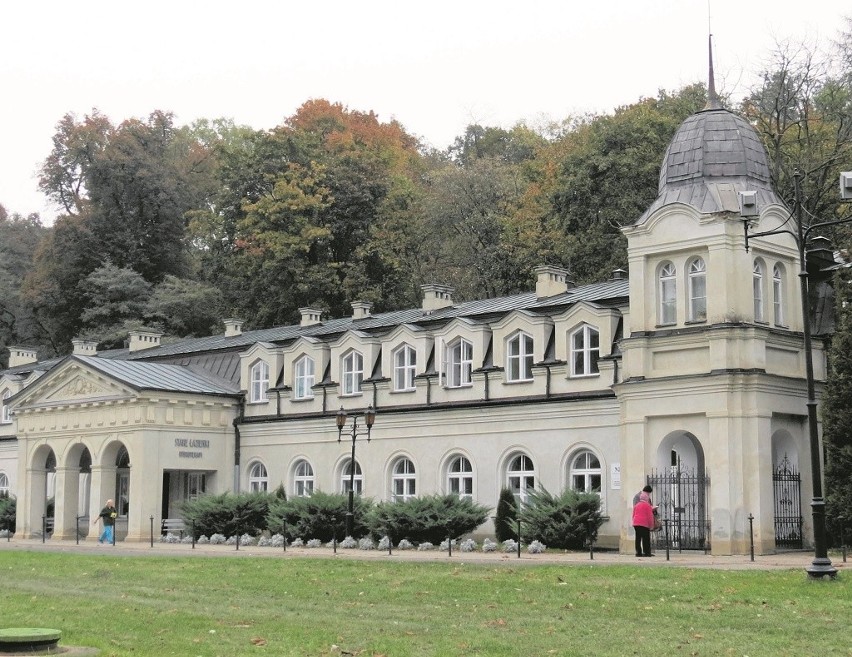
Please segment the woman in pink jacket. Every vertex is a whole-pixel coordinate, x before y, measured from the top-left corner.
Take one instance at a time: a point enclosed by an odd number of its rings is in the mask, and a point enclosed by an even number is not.
[[[650,542],[651,531],[654,526],[654,512],[649,493],[643,491],[639,496],[639,500],[634,506],[633,511],[632,522],[635,532],[635,548],[637,557],[652,557]]]

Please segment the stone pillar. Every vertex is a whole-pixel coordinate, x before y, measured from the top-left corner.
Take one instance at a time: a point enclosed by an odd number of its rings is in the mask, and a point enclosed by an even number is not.
[[[42,538],[42,518],[46,509],[46,471],[42,468],[27,468],[24,484],[27,494],[24,500],[18,499],[18,512],[17,529],[19,534],[26,538]]]
[[[60,540],[76,540],[76,520],[78,499],[79,467],[56,467],[56,485],[53,538]]]

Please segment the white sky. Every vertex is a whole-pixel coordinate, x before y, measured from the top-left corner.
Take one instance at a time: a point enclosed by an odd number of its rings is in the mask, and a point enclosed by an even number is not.
[[[49,153],[56,124],[66,112],[81,117],[96,107],[115,123],[131,117],[144,117],[156,109],[174,112],[181,125],[199,118],[227,117],[259,129],[274,128],[309,98],[326,98],[355,110],[374,110],[381,120],[398,119],[406,129],[437,148],[444,148],[472,122],[509,127],[521,119],[531,124],[590,111],[602,112],[706,78],[708,15],[713,35],[717,87],[738,99],[777,41],[804,37],[828,45],[852,13],[850,0],[533,0],[468,0],[417,2],[406,0],[238,0],[190,0],[102,1],[33,0],[0,4],[0,201],[11,213],[39,212],[48,224],[56,212],[38,191],[36,171]]]

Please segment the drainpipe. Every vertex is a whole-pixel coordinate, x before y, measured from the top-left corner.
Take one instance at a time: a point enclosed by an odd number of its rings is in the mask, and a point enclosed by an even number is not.
[[[549,399],[551,395],[551,370],[550,366],[546,366],[546,391],[545,396]]]
[[[234,418],[233,423],[235,439],[234,448],[234,462],[233,485],[233,492],[237,494],[240,490],[240,471],[241,449],[241,439],[239,426],[244,417],[245,400],[245,396],[241,395],[239,401],[239,411],[237,417]]]
[[[484,371],[484,400],[489,402],[490,396],[489,374],[488,371]]]

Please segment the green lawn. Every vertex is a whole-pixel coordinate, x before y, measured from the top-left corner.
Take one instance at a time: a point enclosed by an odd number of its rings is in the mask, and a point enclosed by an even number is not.
[[[801,656],[852,655],[852,589],[845,577],[833,582],[809,581],[801,569],[786,571],[722,571],[599,565],[535,565],[436,563],[344,559],[116,556],[102,552],[90,555],[0,551],[0,627],[54,627],[63,631],[61,644],[102,648],[102,655],[178,656],[306,655],[375,656],[484,655],[527,656],[566,655]]]

